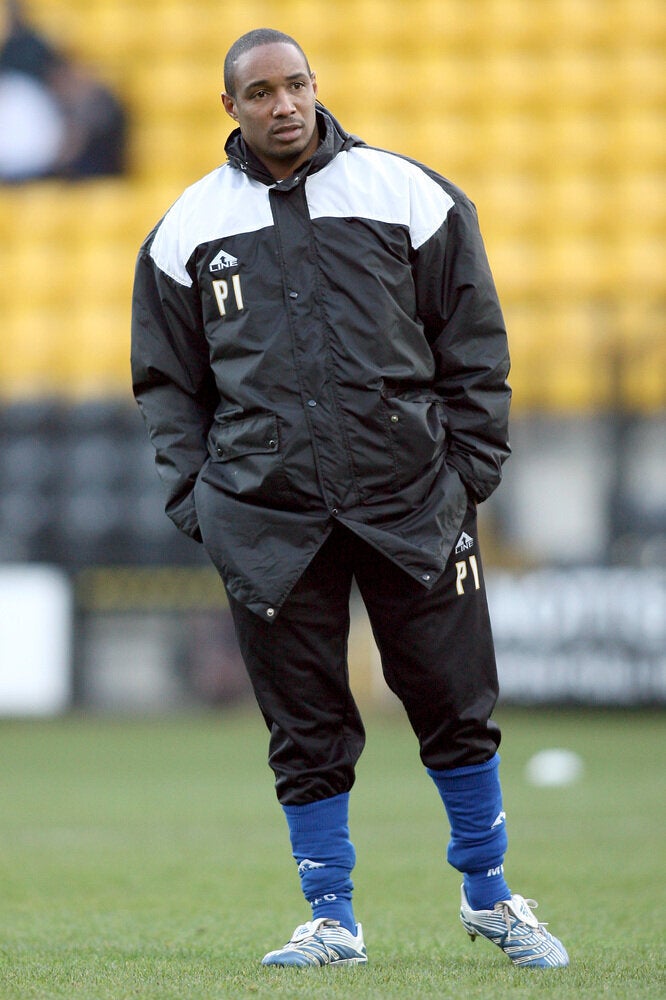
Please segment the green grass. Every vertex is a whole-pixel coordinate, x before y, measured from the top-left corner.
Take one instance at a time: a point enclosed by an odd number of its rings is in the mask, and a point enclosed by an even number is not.
[[[540,900],[539,914],[569,946],[571,968],[547,972],[514,969],[500,951],[481,939],[472,946],[457,919],[459,877],[445,863],[446,827],[440,801],[419,762],[414,738],[400,715],[368,715],[368,745],[361,760],[350,814],[357,851],[356,910],[364,924],[370,959],[367,968],[271,971],[258,965],[264,952],[285,942],[294,926],[307,918],[265,755],[266,735],[257,713],[247,712],[161,720],[119,720],[77,717],[48,722],[0,722],[0,999],[51,998],[207,1000],[211,998],[463,998],[657,998],[666,996],[664,969],[664,795],[663,716],[653,713],[503,711],[497,716],[504,730],[502,773],[511,844],[506,870],[513,889]],[[586,773],[577,784],[557,789],[532,789],[522,777],[531,753],[548,746],[567,746],[583,755]]]

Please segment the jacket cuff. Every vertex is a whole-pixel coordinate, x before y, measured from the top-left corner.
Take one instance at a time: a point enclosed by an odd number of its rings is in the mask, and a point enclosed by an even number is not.
[[[469,497],[474,503],[479,504],[488,498],[494,491],[499,484],[500,477],[495,478],[481,479],[472,475],[469,463],[463,457],[459,455],[449,453],[447,457],[447,463],[457,471],[467,491]]]

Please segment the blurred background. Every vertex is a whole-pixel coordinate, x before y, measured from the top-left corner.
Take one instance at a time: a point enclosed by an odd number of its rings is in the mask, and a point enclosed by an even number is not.
[[[28,0],[3,5],[0,27],[0,715],[50,715],[71,708],[147,712],[232,704],[250,697],[220,585],[200,546],[179,535],[165,516],[153,456],[130,392],[129,315],[134,261],[140,242],[184,188],[224,160],[223,145],[231,126],[220,105],[223,54],[239,34],[259,25],[279,28],[300,40],[318,77],[321,99],[348,129],[368,141],[421,159],[462,187],[476,204],[511,338],[514,398],[511,457],[501,490],[480,509],[488,584],[505,702],[649,705],[666,703],[666,469],[665,68],[666,12],[662,0],[458,0],[242,0]],[[359,699],[389,705],[363,611],[356,603],[350,660]]]

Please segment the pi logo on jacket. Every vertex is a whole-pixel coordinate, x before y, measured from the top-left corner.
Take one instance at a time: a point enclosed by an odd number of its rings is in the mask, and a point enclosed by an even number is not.
[[[240,275],[236,272],[227,277],[216,278],[211,282],[217,306],[221,317],[228,317],[230,305],[233,311],[234,303],[236,312],[242,311],[244,306]],[[210,263],[209,269],[212,274],[222,274],[238,266],[239,262],[236,257],[224,250],[220,250]]]

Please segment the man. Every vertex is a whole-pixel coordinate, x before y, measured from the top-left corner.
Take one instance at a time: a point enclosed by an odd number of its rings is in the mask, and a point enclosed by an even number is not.
[[[477,538],[476,506],[495,489],[507,454],[508,358],[504,326],[472,204],[455,186],[420,164],[368,145],[346,133],[316,98],[318,85],[300,46],[291,37],[263,28],[240,37],[226,56],[224,108],[238,126],[226,143],[228,162],[188,189],[146,239],[138,258],[133,313],[133,379],[167,493],[166,511],[181,529],[204,544],[224,580],[243,657],[270,734],[270,759],[311,919],[296,929],[289,943],[263,957],[266,965],[288,966],[366,963],[366,948],[352,905],[354,850],[348,831],[348,799],[365,733],[349,688],[346,657],[350,589],[354,577],[367,608],[389,686],[402,701],[419,742],[421,757],[441,796],[452,828],[447,860],[463,874],[461,919],[469,934],[493,940],[518,966],[566,966],[566,950],[537,921],[527,900],[511,892],[504,879],[505,820],[498,774],[499,728],[489,719],[497,697],[497,676]]]
[[[0,0],[0,148],[0,183],[17,183],[52,177],[63,177],[72,180],[91,176],[116,175],[124,172],[127,131],[127,117],[124,107],[114,94],[85,70],[58,50],[28,23],[19,0]]]

